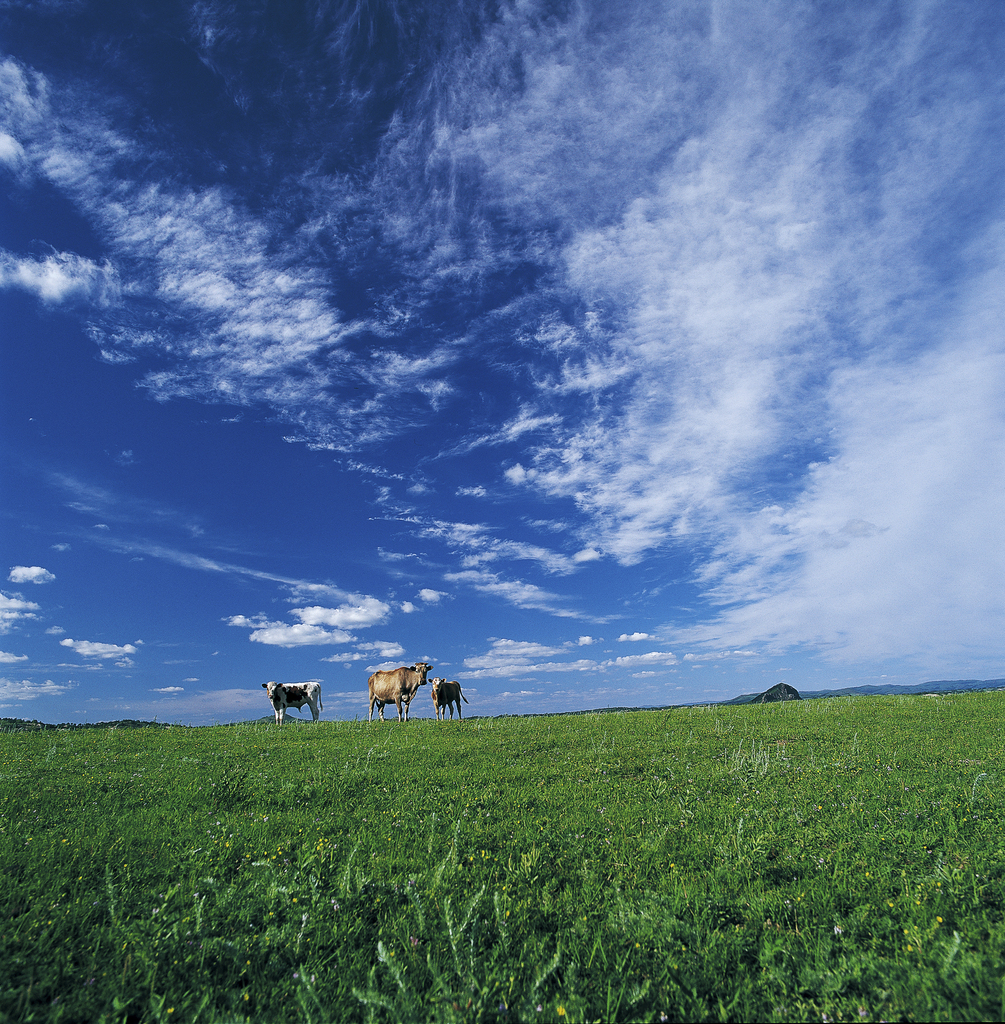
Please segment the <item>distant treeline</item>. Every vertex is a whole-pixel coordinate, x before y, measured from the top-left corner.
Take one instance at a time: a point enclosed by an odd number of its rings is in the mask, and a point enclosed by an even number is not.
[[[124,720],[90,723],[72,723],[54,724],[10,718],[0,718],[0,732],[95,729],[120,728],[124,729],[139,728],[167,728],[170,724],[154,722],[133,720]]]

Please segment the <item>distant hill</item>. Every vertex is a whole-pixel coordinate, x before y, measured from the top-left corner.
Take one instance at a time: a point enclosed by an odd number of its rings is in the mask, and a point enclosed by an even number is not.
[[[761,694],[743,695],[721,703],[731,705],[754,703],[771,703],[790,700],[800,700],[803,696],[795,688],[784,682],[776,684]]]
[[[803,699],[812,699],[851,695],[881,695],[900,694],[909,695],[960,692],[1005,688],[1005,679],[993,679],[991,680],[942,680],[910,685],[886,684],[865,685],[827,690],[801,691],[798,696]],[[785,686],[789,684],[778,684],[762,694],[742,695],[720,703],[728,705],[739,705],[775,699],[767,696],[779,686]]]
[[[974,680],[940,680],[911,685],[883,684],[867,685],[830,690],[804,691],[800,695],[805,699],[850,695],[905,694],[922,694],[945,693],[998,689],[1005,688],[1005,679]]]

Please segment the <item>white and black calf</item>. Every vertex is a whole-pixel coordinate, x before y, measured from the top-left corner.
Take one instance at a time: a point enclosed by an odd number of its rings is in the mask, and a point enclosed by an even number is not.
[[[309,706],[314,720],[316,723],[323,706],[321,702],[321,688],[319,682],[289,683],[279,683],[273,681],[263,684],[274,710],[276,724],[281,725],[289,707],[299,709],[305,704]]]

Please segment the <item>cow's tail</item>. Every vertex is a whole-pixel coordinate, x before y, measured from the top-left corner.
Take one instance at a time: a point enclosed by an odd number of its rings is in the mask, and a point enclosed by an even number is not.
[[[459,686],[458,688],[458,692],[459,690],[460,695],[465,702],[466,703],[470,703],[464,695],[463,692]]]

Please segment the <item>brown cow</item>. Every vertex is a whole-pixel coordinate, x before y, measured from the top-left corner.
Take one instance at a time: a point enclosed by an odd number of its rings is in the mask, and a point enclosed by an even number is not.
[[[441,720],[444,710],[449,708],[450,717],[452,721],[453,713],[453,704],[456,703],[459,720],[461,717],[461,699],[468,703],[467,699],[463,694],[459,683],[455,681],[448,682],[444,678],[436,677],[431,680],[431,694],[437,719]]]
[[[426,675],[433,665],[426,663],[417,663],[410,668],[402,667],[389,671],[377,671],[370,676],[368,681],[369,699],[369,716],[368,721],[372,721],[373,707],[377,703],[380,720],[384,722],[384,704],[394,702],[398,711],[398,722],[407,721],[409,704],[420,686],[427,684]],[[404,720],[401,714],[404,706]]]

